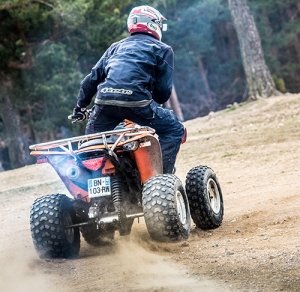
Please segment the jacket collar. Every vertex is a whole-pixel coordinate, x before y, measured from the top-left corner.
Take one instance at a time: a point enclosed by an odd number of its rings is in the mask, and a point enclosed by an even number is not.
[[[152,40],[160,41],[158,40],[153,36],[149,34],[145,33],[143,33],[137,32],[139,33],[134,33],[128,38],[137,39],[148,39],[154,41]]]

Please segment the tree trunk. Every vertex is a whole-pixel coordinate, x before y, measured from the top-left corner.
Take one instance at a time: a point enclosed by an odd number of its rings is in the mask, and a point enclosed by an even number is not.
[[[170,95],[169,101],[168,99],[167,102],[164,103],[164,106],[165,108],[173,110],[175,115],[182,121],[184,121],[184,119],[181,108],[180,103],[179,103],[175,88],[174,84],[172,87],[171,97]]]
[[[171,96],[169,100],[171,105],[171,107],[173,110],[175,115],[182,121],[184,121],[184,119],[181,108],[180,104],[178,100],[177,94],[175,88],[175,87],[173,84]]]
[[[28,143],[26,135],[23,132],[19,114],[13,106],[11,101],[10,96],[11,81],[4,77],[3,79],[1,76],[0,82],[1,87],[0,98],[1,105],[0,108],[0,116],[2,120],[4,127],[6,139],[6,143],[8,148],[10,164],[12,169],[24,166],[31,163],[32,161],[29,154]]]
[[[296,59],[298,64],[300,61],[300,44],[298,34],[297,32],[291,41],[291,44],[294,49]],[[297,14],[295,12],[295,8],[290,6],[287,10],[286,12],[289,18],[289,21],[295,21],[295,19],[296,15],[300,12],[300,2],[297,2],[296,4]]]
[[[210,87],[209,84],[207,77],[207,70],[205,70],[201,56],[198,60],[198,67],[204,87],[205,91],[206,91],[207,99],[208,100],[210,105],[212,106],[213,104],[211,93]]]
[[[248,99],[252,100],[256,100],[260,98],[266,98],[270,96],[279,94],[277,90],[269,69],[266,65],[261,45],[261,40],[252,15],[249,8],[246,0],[228,0],[231,13],[240,45],[241,53],[249,91],[249,95]]]

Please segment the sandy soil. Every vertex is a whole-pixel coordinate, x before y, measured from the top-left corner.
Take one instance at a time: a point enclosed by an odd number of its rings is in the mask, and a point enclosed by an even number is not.
[[[185,123],[189,134],[187,143],[182,146],[177,164],[177,174],[184,182],[186,173],[193,167],[199,165],[208,165],[216,172],[223,191],[225,211],[224,220],[221,227],[212,231],[203,231],[193,227],[188,241],[175,244],[158,244],[150,239],[143,220],[135,221],[131,235],[124,237],[117,237],[113,245],[96,248],[87,245],[83,240],[79,258],[75,260],[40,260],[33,247],[29,227],[29,210],[34,199],[47,194],[66,191],[49,165],[35,165],[0,173],[1,186],[0,195],[2,231],[0,241],[0,291],[41,291],[45,292],[56,291],[223,291],[300,291],[300,191],[299,187],[300,157],[300,95],[286,95],[244,104]]]

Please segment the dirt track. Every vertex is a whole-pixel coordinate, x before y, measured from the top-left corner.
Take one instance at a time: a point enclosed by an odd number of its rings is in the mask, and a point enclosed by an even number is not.
[[[300,291],[300,187],[299,179],[300,165],[300,95],[288,95],[258,101],[191,121],[185,123],[188,130],[188,142],[183,145],[177,163],[177,174],[183,181],[189,169],[197,165],[208,165],[217,173],[223,192],[225,211],[224,221],[221,227],[212,231],[201,231],[193,226],[190,238],[185,242],[174,244],[159,244],[151,241],[143,221],[135,222],[131,235],[126,237],[117,237],[114,245],[95,248],[87,245],[83,240],[79,258],[75,260],[40,260],[34,251],[29,230],[29,209],[34,199],[45,194],[60,192],[66,192],[52,169],[47,165],[34,165],[7,172],[0,173],[1,184],[0,191],[2,234],[0,241],[0,291],[46,291],[197,291]]]

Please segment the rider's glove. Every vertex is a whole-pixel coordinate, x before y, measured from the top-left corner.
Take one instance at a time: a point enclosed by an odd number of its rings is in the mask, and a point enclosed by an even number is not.
[[[73,111],[73,117],[76,117],[77,121],[83,121],[87,119],[88,119],[89,116],[87,111],[86,108],[82,108],[77,105],[76,106]]]

